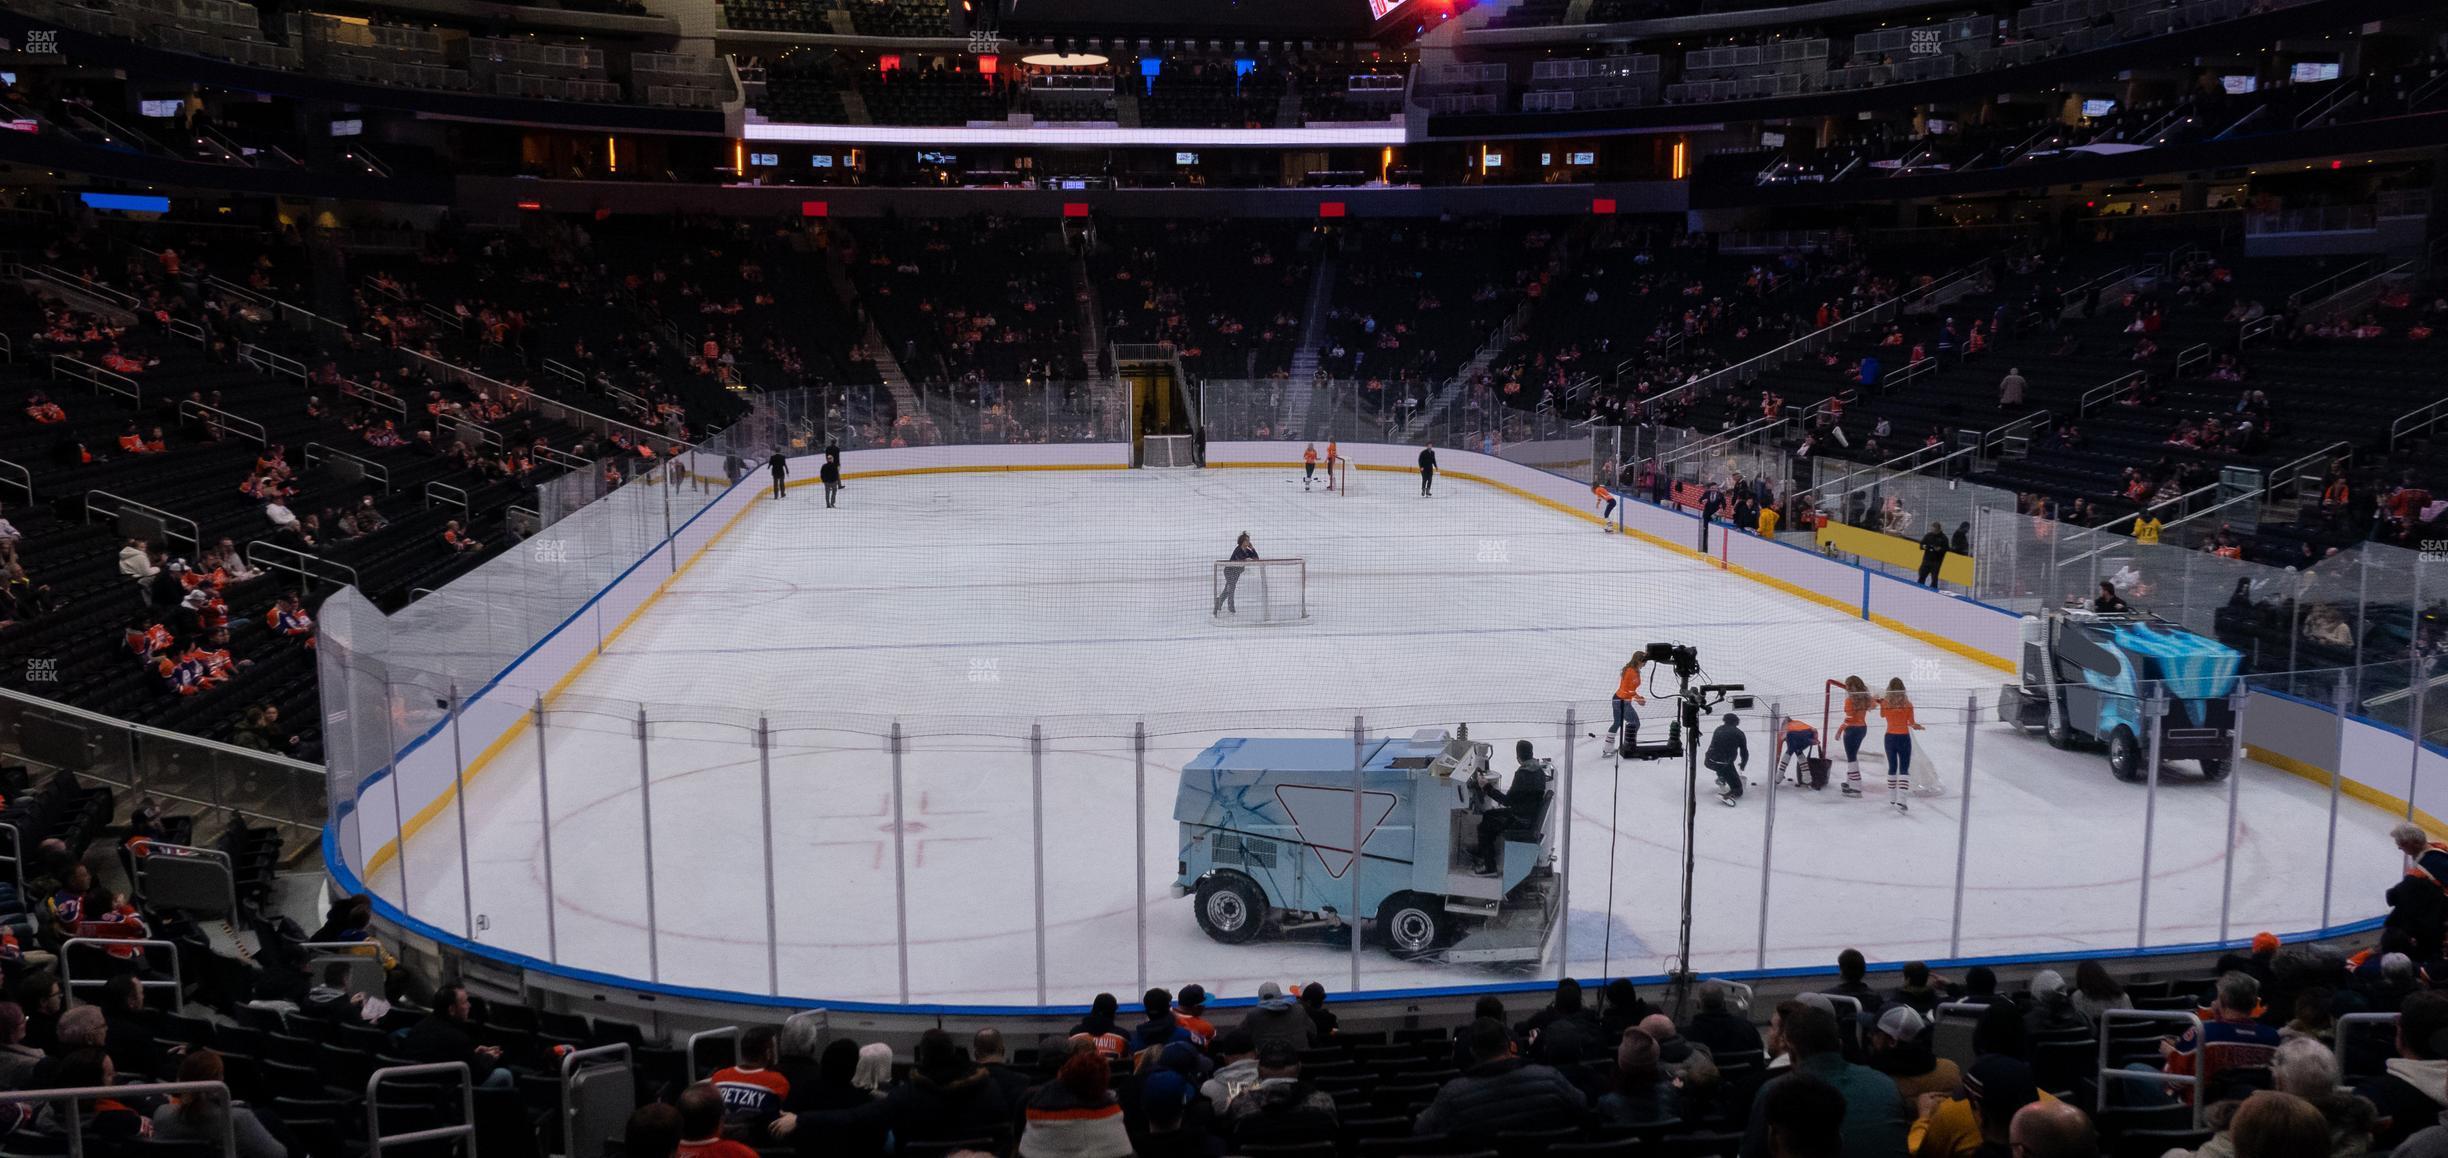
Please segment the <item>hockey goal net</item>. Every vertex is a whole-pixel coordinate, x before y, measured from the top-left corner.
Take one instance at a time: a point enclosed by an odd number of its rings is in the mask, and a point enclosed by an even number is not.
[[[1197,466],[1194,436],[1185,434],[1147,435],[1142,437],[1141,466],[1148,469],[1191,468]]]
[[[1211,616],[1220,622],[1250,624],[1298,622],[1308,618],[1305,560],[1300,558],[1217,561],[1212,566]]]

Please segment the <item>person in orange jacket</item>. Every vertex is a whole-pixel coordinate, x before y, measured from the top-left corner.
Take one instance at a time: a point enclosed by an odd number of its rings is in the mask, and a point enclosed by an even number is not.
[[[1620,732],[1621,743],[1628,745],[1636,741],[1639,719],[1633,707],[1647,703],[1640,691],[1642,680],[1642,668],[1649,658],[1645,648],[1633,656],[1621,669],[1618,686],[1612,699],[1613,720],[1608,735],[1608,744],[1611,749],[1617,745]]]
[[[1598,505],[1604,531],[1612,534],[1615,530],[1614,515],[1618,505],[1618,497],[1603,483],[1593,483],[1592,492]]]
[[[1900,679],[1891,678],[1878,707],[1885,726],[1885,747],[1888,763],[1889,802],[1900,814],[1907,811],[1911,785],[1910,769],[1913,746],[1911,732],[1925,729],[1915,718],[1914,708]]]

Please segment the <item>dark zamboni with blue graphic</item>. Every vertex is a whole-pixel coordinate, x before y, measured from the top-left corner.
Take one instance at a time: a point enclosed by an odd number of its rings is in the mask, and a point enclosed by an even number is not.
[[[2020,729],[2041,729],[2052,746],[2105,745],[2111,772],[2122,781],[2146,779],[2149,737],[2144,722],[2146,700],[2155,693],[2166,696],[2167,712],[2160,740],[2160,762],[2193,760],[2212,781],[2226,776],[2234,749],[2234,715],[2230,697],[2237,688],[2242,652],[2145,614],[2060,610],[2024,619],[2020,682],[2000,689],[1998,718]]]

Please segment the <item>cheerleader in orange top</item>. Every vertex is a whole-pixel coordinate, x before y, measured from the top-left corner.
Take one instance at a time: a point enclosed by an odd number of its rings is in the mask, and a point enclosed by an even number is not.
[[[1311,490],[1311,483],[1315,476],[1319,458],[1318,452],[1313,443],[1305,447],[1303,454],[1304,469],[1303,482],[1305,491]]]
[[[1867,733],[1866,718],[1875,701],[1860,676],[1846,676],[1843,721],[1839,731],[1848,765],[1845,782],[1841,789],[1844,796],[1861,797],[1858,752]]]
[[[1331,492],[1335,489],[1336,468],[1339,460],[1339,444],[1335,441],[1330,439],[1325,455],[1325,462],[1327,470],[1326,489]]]
[[[1647,703],[1640,691],[1642,679],[1642,665],[1650,658],[1645,648],[1633,656],[1621,669],[1618,688],[1612,699],[1613,722],[1608,734],[1607,742],[1610,749],[1617,748],[1619,732],[1622,744],[1629,745],[1636,741],[1639,719],[1633,707]]]
[[[1913,706],[1900,679],[1891,678],[1878,707],[1884,723],[1890,802],[1900,814],[1907,811],[1911,784],[1912,731],[1925,730],[1916,720]]]
[[[1604,531],[1612,534],[1615,530],[1614,516],[1619,498],[1602,482],[1592,484],[1592,492],[1598,505]]]

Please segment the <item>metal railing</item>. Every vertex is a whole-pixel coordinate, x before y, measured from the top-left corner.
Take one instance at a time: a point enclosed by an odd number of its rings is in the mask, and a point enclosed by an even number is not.
[[[76,1000],[78,986],[96,987],[108,984],[110,977],[76,978],[73,974],[74,951],[81,946],[105,949],[134,947],[142,950],[161,949],[168,960],[169,979],[143,978],[138,983],[144,990],[167,989],[172,993],[172,1011],[176,1011],[183,1002],[183,988],[177,943],[169,940],[73,937],[62,942],[58,958],[59,974],[63,989],[72,1003]]]
[[[66,292],[87,295],[118,309],[132,312],[142,304],[140,299],[115,288],[51,266],[21,266],[18,271],[29,279],[51,283],[56,288]]]
[[[24,503],[31,505],[35,500],[35,494],[31,481],[30,470],[23,465],[7,460],[0,460],[0,486],[15,487],[24,494]]]
[[[2138,382],[2147,379],[2149,372],[2137,370],[2129,372],[2117,378],[2087,390],[2080,398],[2077,410],[2078,416],[2087,417],[2095,405],[2112,400]]]
[[[9,689],[0,689],[0,749],[19,761],[45,768],[73,771],[82,778],[157,798],[225,810],[307,834],[318,834],[325,821],[326,776],[321,765],[128,721]],[[40,723],[56,729],[62,725],[85,732],[85,743],[74,753],[28,751],[21,742],[27,728]],[[250,795],[239,794],[247,782],[271,786]],[[241,766],[251,771],[241,778],[230,771]]]
[[[594,463],[590,460],[554,448],[545,444],[539,443],[528,449],[534,458],[569,470],[593,470]]]
[[[691,1034],[686,1040],[684,1048],[684,1061],[691,1082],[699,1080],[704,1074],[721,1067],[700,1067],[698,1060],[698,1044],[704,1040],[726,1040],[732,1042],[735,1058],[738,1043],[742,1035],[742,1028],[736,1025],[711,1028]]]
[[[302,448],[301,459],[305,468],[312,469],[321,460],[335,459],[348,462],[356,466],[366,478],[375,482],[387,495],[390,491],[390,474],[387,468],[362,457],[330,447],[318,442],[308,442]]]
[[[2366,277],[2338,289],[2301,307],[2295,319],[2299,322],[2312,321],[2353,311],[2377,299],[2391,283],[2409,278],[2414,273],[2414,261],[2404,261],[2377,270]]]
[[[108,390],[122,395],[132,402],[141,405],[142,393],[140,384],[127,376],[96,366],[70,355],[56,354],[51,357],[50,370],[54,380],[64,377],[84,382],[98,390]]]
[[[201,1094],[218,1097],[226,1106],[231,1095],[224,1081],[172,1082],[0,1092],[0,1104],[67,1104],[70,1112],[58,1115],[67,1123],[66,1153],[69,1158],[84,1158],[85,1151],[83,1115],[74,1108],[78,1101],[96,1099],[122,1099],[179,1094]],[[221,1134],[217,1150],[226,1158],[237,1158],[234,1115],[224,1112],[221,1116]]]
[[[352,567],[323,559],[305,552],[266,540],[251,540],[245,547],[246,561],[261,568],[276,568],[297,574],[306,590],[311,590],[311,580],[319,578],[337,585],[356,586],[359,581],[358,573]],[[290,556],[295,558],[285,559],[279,556]]]
[[[560,1059],[560,1111],[567,1158],[602,1158],[608,1143],[620,1139],[630,1105],[636,1100],[630,1070],[634,1063],[631,1047],[624,1042],[567,1052]],[[617,1116],[618,1120],[601,1124],[598,1129],[586,1129],[587,1085],[581,1079],[581,1071],[590,1068],[608,1069],[617,1064],[620,1080],[612,1087],[613,1098],[606,1101],[607,1117]]]
[[[2355,282],[2371,276],[2376,265],[2373,261],[2365,260],[2290,293],[2286,300],[2287,312],[2292,315],[2302,310],[2306,305],[2317,302]]]
[[[378,408],[391,411],[402,424],[407,420],[408,410],[405,401],[395,394],[382,388],[357,382],[353,380],[343,379],[341,383],[342,396],[357,399]]]
[[[158,519],[163,525],[165,537],[184,527],[184,536],[191,546],[191,550],[201,552],[200,529],[194,521],[150,505],[109,492],[96,489],[87,492],[84,499],[85,522],[92,522],[96,514],[96,499],[116,504],[116,508],[106,507],[100,514],[115,520],[125,512],[133,511]]]
[[[447,412],[438,416],[436,424],[439,429],[455,438],[462,437],[461,431],[472,432],[479,444],[488,450],[498,452],[505,446],[505,441],[499,433],[474,420],[458,414]]]
[[[228,430],[255,441],[261,446],[269,446],[265,427],[259,422],[192,399],[180,401],[177,413],[182,424],[192,419],[201,423],[209,430],[219,429]]]
[[[2430,432],[2444,419],[2448,419],[2448,398],[2442,398],[2399,416],[2392,421],[2389,430],[2388,449],[2392,452],[2396,450],[2401,440],[2413,434]]]
[[[174,337],[191,343],[201,348],[208,344],[208,336],[202,327],[192,322],[177,318],[171,318],[164,321],[165,329]]]
[[[444,503],[455,505],[461,510],[463,519],[470,517],[471,508],[467,492],[462,488],[442,482],[427,482],[423,494],[425,506],[430,509],[438,500]]]
[[[2151,1082],[2196,1087],[2195,1093],[2199,1095],[2200,1075],[2167,1074],[2159,1071],[2136,1071],[2110,1066],[2111,1048],[2115,1039],[2110,1027],[2119,1021],[2179,1023],[2189,1025],[2199,1042],[2202,1025],[2200,1017],[2194,1013],[2179,1011],[2114,1009],[2104,1011],[2098,1037],[2098,1076],[2094,1111],[2105,1111],[2109,1104],[2109,1090],[2115,1081]],[[2194,1129],[2200,1127],[2203,1097],[2191,1098],[2190,1112]]]
[[[272,376],[290,378],[303,386],[308,380],[308,369],[305,363],[293,357],[253,344],[247,344],[240,347],[238,354],[240,360]]]
[[[0,362],[14,364],[14,341],[5,334],[0,334]]]
[[[590,385],[587,377],[575,368],[557,359],[548,357],[541,361],[541,370],[582,386]]]
[[[475,1149],[475,1104],[472,1072],[466,1062],[456,1061],[384,1068],[374,1072],[367,1080],[365,1098],[367,1158],[380,1158],[385,1145],[397,1146],[411,1143],[458,1138],[467,1138],[468,1153],[473,1154]],[[379,1088],[387,1080],[442,1074],[456,1076],[463,1104],[460,1124],[427,1128],[387,1136],[382,1133],[380,1119],[383,1104]]]
[[[228,886],[224,901],[223,914],[236,914],[238,910],[234,865],[231,855],[221,850],[189,845],[172,844],[165,841],[146,840],[145,855],[132,861],[135,867],[131,882],[131,891],[139,899],[151,903],[147,896],[147,869],[174,860],[199,859],[218,863],[224,871],[224,879]]]
[[[2212,351],[2208,343],[2198,343],[2179,352],[2176,363],[2175,376],[2178,380],[2185,379],[2192,367],[2206,365],[2212,361]]]

